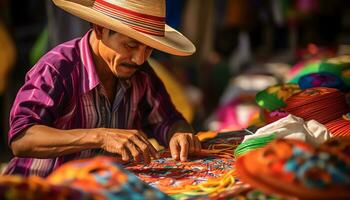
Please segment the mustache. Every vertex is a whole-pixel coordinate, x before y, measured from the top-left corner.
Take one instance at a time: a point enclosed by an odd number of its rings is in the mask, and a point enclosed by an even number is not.
[[[121,63],[121,65],[123,65],[124,67],[135,68],[133,69],[138,69],[140,66],[134,63]]]

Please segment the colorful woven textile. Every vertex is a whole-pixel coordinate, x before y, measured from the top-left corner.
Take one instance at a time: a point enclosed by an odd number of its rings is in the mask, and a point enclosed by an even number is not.
[[[349,110],[348,106],[347,106],[344,94],[338,90],[333,88],[316,87],[314,88],[310,88],[302,91],[293,95],[286,100],[287,105],[284,109],[289,113],[295,115],[304,119],[305,120],[311,120],[313,119],[323,124],[339,118],[344,114],[346,114]]]
[[[340,90],[344,90],[345,89],[345,85],[341,78],[333,74],[326,72],[320,72],[318,73],[313,73],[302,76],[299,80],[298,83],[301,89],[304,89],[316,87],[322,87],[335,88]]]
[[[329,152],[317,149],[304,142],[296,140],[291,140],[279,139],[269,143],[266,147],[250,152],[243,156],[239,157],[236,164],[236,168],[239,178],[257,188],[269,193],[291,197],[296,197],[302,199],[350,199],[350,163],[338,156]]]
[[[126,166],[126,169],[131,171],[137,175],[140,179],[144,181],[166,193],[171,193],[175,189],[189,185],[196,185],[204,182],[210,179],[218,178],[232,170],[234,165],[234,159],[232,159],[233,155],[229,158],[222,156],[208,153],[204,151],[201,155],[192,156],[188,162],[182,162],[176,161],[172,159],[169,151],[162,151],[160,159],[154,160],[148,165],[132,165]]]
[[[336,137],[338,138],[333,138],[327,141],[318,148],[323,149],[321,150],[326,151],[338,156],[339,157],[349,163],[350,163],[350,137]]]
[[[0,176],[0,199],[3,200],[56,200],[91,200],[91,196],[87,193],[67,186],[54,185],[49,183],[45,180],[39,177],[33,176],[27,178],[19,176]]]
[[[56,170],[48,177],[48,181],[53,184],[68,186],[87,192],[93,195],[93,199],[103,200],[145,199],[171,199],[167,195],[148,185],[139,180],[135,175],[125,170],[118,164],[116,160],[111,157],[103,157],[101,156],[90,159],[72,161],[65,164]]]
[[[312,61],[304,65],[301,65],[300,69],[297,73],[293,73],[293,78],[288,82],[293,83],[298,83],[299,79],[303,76],[313,73],[322,73],[324,72],[332,74],[335,76],[340,78],[345,85],[345,89],[349,91],[350,85],[350,57],[349,55],[346,55],[342,56],[334,57],[330,58],[321,60]]]
[[[131,165],[125,167],[130,170],[136,174],[140,179],[177,199],[204,199],[221,198],[227,195],[237,194],[243,191],[250,189],[248,185],[236,180],[234,165],[235,161],[233,151],[243,139],[244,135],[248,135],[248,131],[233,131],[231,132],[202,132],[198,135],[206,142],[202,142],[202,149],[201,153],[190,157],[188,162],[179,162],[172,159],[168,150],[164,150],[161,154],[161,158],[154,160],[148,165]]]
[[[300,87],[296,84],[279,84],[281,85],[277,85],[271,86],[260,92],[256,94],[255,100],[259,106],[269,111],[273,111],[282,108],[286,106],[285,100],[295,93],[300,92]]]
[[[272,111],[271,112],[265,109],[262,110],[265,123],[268,124],[272,123],[289,115],[290,114],[282,110],[278,110]]]

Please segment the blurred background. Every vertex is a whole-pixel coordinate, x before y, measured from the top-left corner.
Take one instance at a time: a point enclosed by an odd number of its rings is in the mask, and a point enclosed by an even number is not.
[[[194,127],[196,131],[211,130],[241,129],[247,127],[251,124],[257,124],[259,120],[259,109],[256,105],[254,97],[257,92],[269,86],[287,81],[292,79],[301,63],[317,59],[327,58],[335,56],[349,54],[350,38],[350,1],[343,0],[167,0],[167,24],[179,30],[197,45],[197,52],[191,57],[177,57],[156,51],[152,54],[152,65],[162,77],[176,105]],[[7,144],[8,118],[11,106],[17,91],[24,81],[25,74],[43,54],[58,44],[83,35],[89,28],[89,24],[57,8],[48,0],[0,0],[0,104],[1,162],[7,162],[12,156]]]

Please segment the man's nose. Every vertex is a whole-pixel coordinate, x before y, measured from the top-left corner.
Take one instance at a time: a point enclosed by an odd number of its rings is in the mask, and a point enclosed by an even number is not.
[[[141,46],[136,50],[135,51],[133,55],[132,60],[132,61],[138,65],[142,65],[145,61],[147,59],[146,50],[146,46],[144,47],[145,46]]]

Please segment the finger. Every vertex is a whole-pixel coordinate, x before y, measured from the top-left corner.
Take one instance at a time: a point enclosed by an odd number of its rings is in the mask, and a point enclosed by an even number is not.
[[[174,160],[179,160],[180,151],[178,150],[180,149],[178,144],[176,140],[171,140],[170,143],[169,147],[170,149],[171,155]]]
[[[146,139],[142,136],[140,136],[139,139],[148,147],[147,150],[150,155],[154,158],[159,158],[159,155],[157,151],[153,145],[147,140],[149,139]],[[142,145],[141,142],[140,145]]]
[[[182,161],[186,161],[187,159],[189,147],[189,145],[188,141],[184,138],[179,142],[181,148],[180,153],[180,160]]]
[[[139,148],[141,153],[142,153],[143,158],[143,162],[146,164],[149,164],[151,160],[149,146],[147,146],[147,145],[143,143],[144,144],[139,144],[138,148]]]
[[[140,150],[140,151],[142,154],[144,163],[146,164],[150,163],[151,159],[151,156],[156,157],[156,151],[153,146],[149,141],[145,139],[141,136],[139,135],[135,135],[134,142]]]
[[[195,136],[194,139],[195,148],[195,152],[197,153],[201,151],[201,143],[197,136]]]
[[[189,153],[194,153],[195,149],[195,143],[194,138],[195,140],[194,135],[189,135],[186,137],[189,144]]]
[[[130,141],[131,142],[127,143],[127,147],[129,150],[134,159],[134,161],[138,162],[136,163],[141,163],[142,161],[141,157],[142,153],[137,147],[135,144]]]
[[[131,158],[128,151],[124,148],[121,150],[121,154],[120,155],[122,156],[122,160],[124,161],[128,161],[126,162],[130,161]]]

